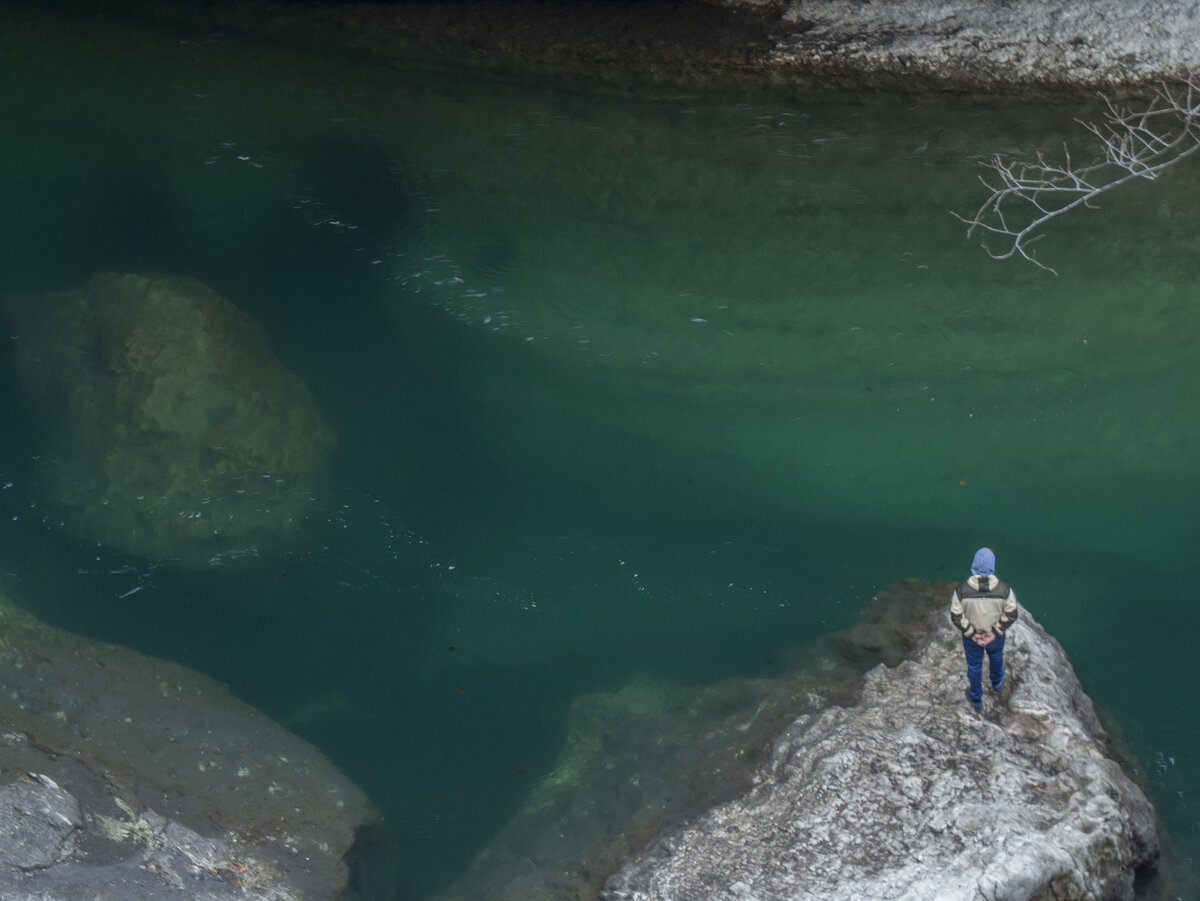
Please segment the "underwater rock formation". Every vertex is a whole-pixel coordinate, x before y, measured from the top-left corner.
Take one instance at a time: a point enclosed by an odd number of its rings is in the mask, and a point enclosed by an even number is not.
[[[100,273],[80,289],[57,294],[11,298],[4,307],[16,335],[15,362],[35,425],[45,435],[45,497],[71,533],[140,554],[198,565],[216,558],[249,554],[296,534],[309,509],[313,479],[333,445],[333,433],[317,412],[305,384],[278,361],[259,326],[208,287],[189,277]]]
[[[310,745],[235,698],[216,682],[179,665],[65,633],[0,600],[0,717],[6,726],[0,733],[0,898],[126,901],[166,897],[212,901],[225,898],[321,901],[343,898],[352,879],[349,857],[378,820],[365,795]]]
[[[685,898],[778,900],[788,899],[1055,899],[1059,901],[1132,898],[1135,872],[1155,867],[1160,853],[1154,811],[1144,795],[1110,756],[1106,736],[1061,647],[1025,612],[1008,634],[1009,681],[1001,697],[985,699],[985,713],[975,713],[963,698],[964,672],[960,640],[940,608],[927,619],[928,633],[914,654],[894,668],[879,665],[864,677],[859,702],[799,716],[776,740],[769,760],[756,771],[750,791],[712,809],[651,845],[613,876],[601,896],[608,901],[650,901]],[[923,589],[946,598],[952,586],[932,584]],[[924,582],[904,586],[908,593],[919,595]]]

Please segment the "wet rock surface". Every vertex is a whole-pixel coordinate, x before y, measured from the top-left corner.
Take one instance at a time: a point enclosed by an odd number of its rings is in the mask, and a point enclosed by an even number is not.
[[[6,602],[0,602],[0,821],[0,899],[127,901],[160,898],[199,899],[245,898],[293,901],[348,898],[353,875],[347,861],[357,842],[376,828],[376,815],[363,793],[311,746],[235,698],[217,683],[184,667],[115,646],[92,642],[46,625]]]
[[[305,384],[278,361],[260,327],[204,284],[188,277],[111,273],[94,276],[83,288],[62,293],[8,298],[4,310],[14,334],[15,363],[27,401],[45,437],[44,497],[58,522],[74,534],[133,552],[195,565],[252,554],[296,536],[312,506],[312,482],[333,445],[333,433],[317,412]]]
[[[1024,611],[1008,637],[1009,677],[1002,695],[986,699],[984,713],[976,713],[963,698],[965,679],[960,638],[947,622],[944,604],[952,585],[906,581],[890,588],[879,600],[913,613],[926,630],[914,653],[894,667],[877,666],[864,677],[858,702],[801,715],[780,734],[745,795],[716,806],[636,853],[608,882],[601,896],[608,901],[650,901],[689,898],[772,901],[801,897],[817,899],[1132,899],[1135,875],[1157,866],[1159,845],[1152,806],[1110,754],[1108,739],[1062,648]],[[869,637],[877,626],[866,622],[858,631]]]

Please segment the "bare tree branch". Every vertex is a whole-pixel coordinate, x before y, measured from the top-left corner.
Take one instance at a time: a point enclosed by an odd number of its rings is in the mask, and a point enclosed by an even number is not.
[[[1048,220],[1081,206],[1093,209],[1096,196],[1139,178],[1155,180],[1161,172],[1200,150],[1200,76],[1193,72],[1180,82],[1160,84],[1145,109],[1133,110],[1118,106],[1106,96],[1107,118],[1100,124],[1078,121],[1102,143],[1102,155],[1088,165],[1076,166],[1065,143],[1062,164],[1051,162],[1039,151],[1034,162],[1006,161],[998,155],[979,164],[991,171],[979,179],[991,194],[971,219],[954,212],[953,216],[968,224],[967,236],[984,233],[983,248],[991,257],[1004,260],[1017,255],[1056,275],[1056,271],[1038,260],[1033,244],[1045,236],[1038,231]],[[988,233],[1003,238],[1003,250],[996,251],[987,244]]]

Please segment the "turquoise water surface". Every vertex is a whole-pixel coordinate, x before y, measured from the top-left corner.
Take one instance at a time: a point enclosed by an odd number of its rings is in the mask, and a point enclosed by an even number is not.
[[[1200,488],[1197,348],[1200,343],[1200,181],[1186,168],[1052,225],[1040,251],[1062,275],[989,259],[949,214],[981,203],[977,159],[1087,141],[1071,118],[1100,114],[1097,106],[941,96],[590,94],[418,72],[246,41],[46,13],[17,4],[1,35],[0,294],[73,290],[97,272],[165,272],[198,278],[255,319],[337,434],[337,447],[314,487],[306,527],[284,543],[246,551],[237,565],[186,567],[129,552],[124,537],[75,538],[44,488],[43,410],[25,404],[10,333],[0,383],[0,592],[53,623],[199,668],[315,743],[365,787],[388,819],[399,898],[430,898],[455,878],[556,764],[571,699],[643,679],[685,686],[780,672],[792,650],[851,623],[874,592],[901,577],[961,579],[977,546],[989,544],[1025,605],[1065,645],[1089,694],[1117,720],[1181,857],[1200,854],[1200,733],[1186,703],[1200,682],[1185,638],[1200,627],[1194,595]]]

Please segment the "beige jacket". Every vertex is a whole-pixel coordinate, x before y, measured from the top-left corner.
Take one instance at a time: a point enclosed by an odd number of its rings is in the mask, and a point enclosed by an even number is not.
[[[1001,636],[1018,617],[1017,599],[1012,589],[995,576],[972,576],[958,587],[952,595],[950,617],[953,624],[968,638],[978,633],[991,631]]]

